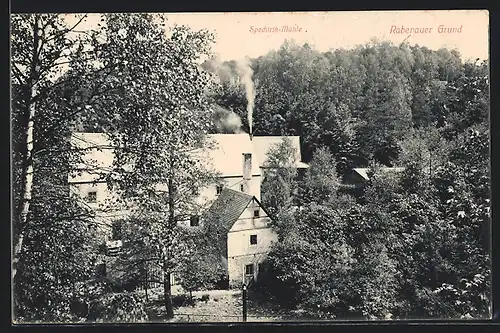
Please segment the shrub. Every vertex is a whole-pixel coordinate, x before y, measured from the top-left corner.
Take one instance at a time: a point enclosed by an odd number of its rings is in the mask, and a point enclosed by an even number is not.
[[[210,296],[208,294],[204,294],[203,296],[202,294],[201,301],[207,302],[209,300]]]
[[[143,301],[135,294],[131,293],[110,293],[104,295],[91,303],[90,308],[89,320],[97,322],[110,322],[114,323],[133,322],[142,322],[147,320],[148,318]]]
[[[243,286],[243,285],[242,281],[230,281],[228,287],[229,290],[241,290]]]
[[[194,300],[187,294],[179,294],[181,295],[176,295],[172,296],[172,303],[174,308],[176,308],[184,306],[194,306]]]

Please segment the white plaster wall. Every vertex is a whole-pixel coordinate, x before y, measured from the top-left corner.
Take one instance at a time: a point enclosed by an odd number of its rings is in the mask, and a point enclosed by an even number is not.
[[[276,233],[269,227],[270,219],[254,200],[252,201],[235,223],[228,234],[228,271],[230,284],[234,285],[243,282],[245,266],[249,264],[254,264],[254,278],[258,278],[258,264],[264,261],[272,245],[277,239]],[[257,235],[257,244],[250,244],[250,235]],[[260,218],[254,218],[254,209],[260,209]]]
[[[216,183],[201,190],[198,201],[201,205],[206,204],[211,202],[217,198]],[[236,191],[240,191],[240,185],[243,181],[243,176],[239,177],[226,177],[222,178],[222,182],[225,188],[228,188]],[[249,183],[250,187],[249,194],[255,196],[260,201],[261,181],[261,175],[254,175]]]
[[[246,255],[260,254],[268,252],[273,242],[277,240],[277,236],[271,228],[261,228],[259,229],[251,229],[236,231],[232,231],[228,233],[228,258]],[[254,245],[250,244],[250,235],[257,235],[257,244]]]
[[[263,262],[267,258],[267,253],[258,255],[249,255],[234,257],[230,257],[228,260],[228,268],[229,280],[230,286],[237,286],[241,284],[244,280],[248,282],[248,278],[245,274],[245,269],[246,265],[253,264],[254,266],[254,271],[253,278],[258,281],[258,276],[259,264]]]

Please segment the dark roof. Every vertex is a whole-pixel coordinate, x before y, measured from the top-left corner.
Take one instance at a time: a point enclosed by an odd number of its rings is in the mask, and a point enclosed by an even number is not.
[[[244,193],[224,188],[218,197],[204,215],[204,219],[216,220],[229,231],[234,224],[254,197]]]
[[[353,172],[357,174],[363,178],[364,180],[368,181],[369,179],[368,172],[371,170],[368,168],[353,168]],[[380,169],[383,172],[395,172],[395,173],[404,171],[405,169],[406,168],[398,167],[384,167]]]

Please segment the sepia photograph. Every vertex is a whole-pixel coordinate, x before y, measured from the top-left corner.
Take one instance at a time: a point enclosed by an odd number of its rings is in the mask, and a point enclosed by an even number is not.
[[[11,173],[12,324],[24,324],[304,322],[354,320],[370,321],[491,319],[490,110],[489,17],[487,10],[429,10],[425,11],[258,12],[182,13],[19,13],[10,15]]]

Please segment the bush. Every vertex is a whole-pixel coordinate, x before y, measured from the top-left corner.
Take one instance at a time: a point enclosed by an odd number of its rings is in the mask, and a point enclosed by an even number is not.
[[[132,292],[138,288],[142,284],[143,277],[140,270],[136,269],[137,268],[132,269],[128,266],[133,265],[138,265],[138,264],[125,257],[116,257],[108,256],[107,259],[108,260],[106,269],[107,271],[107,277],[106,279],[111,285],[113,292],[117,293],[128,292]]]
[[[187,294],[179,294],[181,295],[176,295],[172,296],[172,303],[174,308],[176,308],[184,306],[194,306],[194,300]]]
[[[204,294],[203,296],[202,294],[201,301],[207,302],[209,300],[210,296],[208,294]]]
[[[148,318],[143,301],[135,294],[131,293],[110,293],[104,295],[91,303],[90,308],[89,320],[92,321],[105,323],[142,322],[147,320]]]
[[[230,283],[229,281],[228,288],[230,290],[241,290],[243,286],[243,285],[242,281],[231,281]]]

